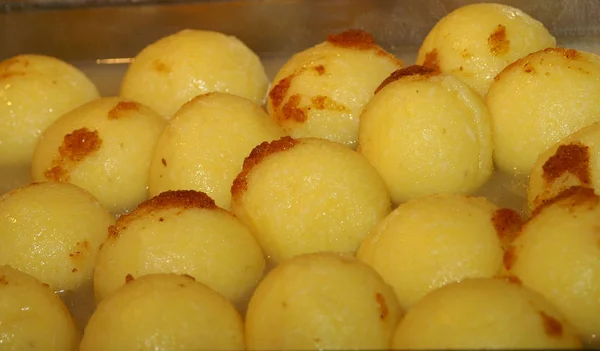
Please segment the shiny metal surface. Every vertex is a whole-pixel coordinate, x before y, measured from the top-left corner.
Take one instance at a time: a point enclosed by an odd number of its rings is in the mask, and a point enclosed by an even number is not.
[[[272,53],[295,52],[321,41],[329,33],[350,28],[361,28],[372,32],[381,45],[391,50],[400,47],[418,45],[435,22],[450,11],[465,4],[481,1],[455,0],[271,0],[217,1],[119,0],[1,0],[0,5],[0,59],[23,53],[37,53],[51,55],[73,61],[126,57],[132,57],[145,46],[160,37],[185,28],[210,29],[237,36],[262,56]],[[600,0],[541,0],[519,1],[496,0],[496,2],[517,6],[541,21],[558,37],[588,37],[600,35]]]

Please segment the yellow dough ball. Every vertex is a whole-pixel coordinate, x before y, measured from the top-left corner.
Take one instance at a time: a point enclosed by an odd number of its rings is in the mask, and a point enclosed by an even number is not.
[[[505,263],[511,274],[516,276],[525,285],[546,296],[550,302],[557,306],[569,321],[574,324],[584,341],[596,347],[600,346],[600,269],[600,242],[599,238],[600,220],[600,197],[594,193],[593,188],[573,187],[564,191],[547,203],[533,212],[533,216],[525,226],[505,256]]]
[[[86,326],[79,351],[108,350],[138,350],[142,351],[163,350],[245,350],[242,318],[230,302],[214,291],[190,277],[167,274],[155,274],[144,276],[129,282],[110,297],[99,304]]]
[[[359,134],[359,150],[381,174],[391,194],[393,202],[397,204],[416,197],[439,193],[471,193],[483,185],[493,174],[491,119],[483,99],[458,78],[418,66],[412,66],[395,72],[382,83],[375,95],[366,106],[361,115]]]
[[[97,98],[99,94],[94,84],[78,69],[65,62],[53,57],[38,55],[19,55],[0,62],[0,194],[28,183],[29,179],[29,172],[23,172],[30,168],[30,162],[40,134],[55,120],[65,113],[87,102]]]
[[[289,136],[269,143],[265,142],[255,148],[244,162],[243,169],[232,184],[232,212],[253,231],[271,263],[276,263],[300,254],[324,251],[354,253],[367,233],[391,211],[390,199],[385,185],[376,171],[363,156],[341,144],[323,139],[313,138],[294,139]]]
[[[186,102],[198,95],[215,91],[229,93],[247,98],[261,105],[264,101],[269,82],[259,57],[239,39],[218,32],[187,29],[162,38],[143,49],[129,66],[121,86],[121,96],[143,103],[165,116],[171,116]]]
[[[104,243],[99,253],[94,274],[94,287],[97,300],[101,300],[111,295],[128,280],[141,276],[154,273],[168,273],[187,274],[218,292],[242,309],[261,278],[266,264],[260,247],[250,231],[236,218],[230,213],[217,207],[212,199],[203,193],[192,191],[167,191],[143,203],[133,211],[120,217],[114,226],[110,228],[108,240]]]
[[[469,278],[480,278],[493,277],[501,271],[503,256],[503,241],[510,239],[519,228],[521,223],[519,214],[511,210],[498,208],[484,198],[455,195],[433,195],[412,200],[399,206],[369,234],[358,250],[357,257],[374,268],[393,288],[402,307],[409,308],[429,292],[446,284]]]
[[[541,154],[533,167],[529,177],[529,185],[527,191],[528,207],[529,211],[533,211],[565,190],[575,185],[591,187],[600,192],[600,123],[594,123],[570,135]]]
[[[502,171],[519,176],[527,176],[541,153],[569,135],[584,127],[600,120],[600,103],[596,101],[600,93],[600,57],[590,53],[570,49],[556,48],[543,50],[529,55],[515,62],[502,71],[491,86],[487,98],[487,105],[492,116],[494,136],[494,156],[496,164]]]
[[[47,182],[48,183],[35,183],[12,191],[0,197],[0,265],[8,265],[31,275],[50,286],[55,291],[76,289],[91,279],[98,249],[107,236],[107,228],[114,223],[114,217],[88,192],[72,184]]]
[[[402,66],[402,62],[376,44],[371,34],[358,30],[351,30],[328,36],[326,41],[294,55],[287,61],[274,78],[268,98],[268,112],[289,135],[295,138],[308,137],[318,137],[342,143],[353,148],[356,148],[360,113],[365,105],[369,101],[378,85],[391,73]]]
[[[60,298],[51,291],[48,287],[29,275],[7,266],[0,266],[0,350],[7,350],[74,351],[78,349],[79,334],[68,310]]]
[[[391,338],[403,312],[400,308],[392,290],[374,270],[352,257],[341,254],[327,253],[314,253],[296,257],[283,263],[268,274],[258,287],[250,302],[245,324],[247,349],[252,350],[298,350],[389,349]]]
[[[120,213],[132,209],[147,198],[148,175],[152,153],[166,123],[165,119],[151,109],[136,102],[115,97],[94,100],[64,115],[47,128],[41,137],[34,154],[32,164],[32,176],[34,181],[47,181],[68,182],[84,188],[91,193],[113,213]]]
[[[195,190],[204,192],[214,199],[217,205],[226,209],[231,208],[231,185],[234,179],[241,170],[244,159],[254,147],[262,142],[278,139],[284,135],[282,131],[260,106],[247,99],[225,93],[209,93],[197,97],[183,106],[172,118],[160,138],[153,155],[149,176],[149,193],[151,197],[168,190]]]
[[[494,78],[500,71],[513,62],[530,53],[556,46],[556,40],[541,23],[519,9],[507,5],[491,3],[480,3],[463,6],[455,10],[437,22],[425,38],[418,52],[417,64],[436,69],[442,72],[456,76],[467,83],[481,95],[485,96]]]
[[[574,349],[582,347],[574,329],[558,310],[542,296],[518,284],[498,279],[468,279],[461,282],[449,284],[428,294],[413,307],[399,324],[393,338],[392,348],[397,350],[436,349]]]

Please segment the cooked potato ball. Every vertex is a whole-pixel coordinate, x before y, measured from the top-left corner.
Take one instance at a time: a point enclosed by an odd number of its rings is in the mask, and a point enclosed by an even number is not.
[[[32,176],[34,181],[47,181],[68,182],[84,188],[90,192],[113,213],[119,213],[131,210],[141,202],[147,199],[148,175],[152,153],[166,123],[165,119],[151,109],[136,102],[115,97],[94,100],[64,115],[47,128],[41,137],[33,156],[32,167]]]
[[[108,350],[138,350],[142,351],[163,350],[245,350],[242,318],[229,301],[208,287],[195,281],[192,277],[166,274],[153,274],[141,277],[129,282],[110,297],[100,303],[87,324],[79,351]]]
[[[391,73],[402,66],[402,62],[376,44],[371,34],[356,29],[328,36],[326,41],[294,55],[287,61],[274,78],[268,98],[268,112],[290,136],[295,138],[308,137],[318,137],[342,143],[353,148],[356,148],[360,114],[365,104],[369,101],[378,85]]]
[[[375,95],[366,106],[361,115],[359,135],[359,150],[380,173],[387,185],[393,201],[397,204],[416,197],[439,193],[471,193],[484,184],[493,173],[491,120],[483,99],[458,78],[440,73],[420,66],[412,66],[395,72],[382,83]]]
[[[556,48],[543,50],[529,55],[515,62],[502,71],[491,86],[487,98],[487,104],[493,120],[494,140],[494,156],[497,167],[508,173],[519,176],[525,176],[529,174],[539,155],[564,138],[582,128],[600,120],[600,104],[597,98],[600,94],[600,57],[590,53],[568,49]]]
[[[114,223],[114,217],[88,192],[72,184],[64,183],[45,182],[32,184],[12,191],[0,197],[0,265],[8,265],[31,275],[50,286],[55,291],[75,289],[91,279],[98,248],[107,236],[107,228]]]
[[[262,142],[278,139],[284,135],[282,131],[261,107],[247,99],[225,93],[209,93],[197,97],[183,106],[173,117],[159,139],[151,162],[149,181],[149,195],[155,196],[164,191],[190,189],[204,192],[214,199],[217,205],[225,209],[231,209],[231,185],[235,177],[241,170],[244,159],[254,147]]]
[[[492,277],[500,272],[502,265],[503,251],[502,247],[503,241],[512,238],[522,223],[519,214],[511,210],[498,208],[484,198],[455,195],[433,195],[412,200],[399,206],[369,234],[358,250],[357,257],[374,268],[393,288],[402,307],[409,308],[429,292],[446,284],[468,278],[479,278]]]
[[[215,91],[229,93],[247,98],[261,105],[264,101],[269,82],[259,57],[237,38],[213,31],[187,29],[165,37],[149,45],[138,54],[130,65],[122,82],[121,89],[121,96],[143,103],[165,116],[171,116],[186,102],[198,95]]]
[[[584,341],[596,347],[600,345],[597,339],[600,332],[600,197],[594,193],[593,189],[575,186],[566,190],[534,211],[532,219],[527,223],[509,251],[505,255],[505,266],[527,286],[546,296],[575,326]]]
[[[246,341],[248,350],[298,350],[389,349],[391,338],[402,312],[392,290],[374,270],[352,257],[341,254],[327,253],[315,253],[298,256],[283,263],[268,274],[261,283],[252,297],[246,317]]]
[[[112,294],[129,279],[152,273],[169,273],[188,274],[221,294],[238,305],[241,309],[262,277],[265,266],[265,259],[260,247],[251,232],[236,218],[230,213],[217,207],[212,199],[203,193],[192,191],[167,191],[143,203],[135,210],[119,218],[114,226],[109,229],[109,237],[100,250],[97,261],[94,276],[94,286],[96,298],[100,301]]]
[[[376,171],[363,156],[338,143],[318,138],[294,139],[290,137],[284,137],[271,143],[265,142],[257,146],[245,160],[242,172],[235,179],[232,186],[232,207],[234,214],[252,230],[271,262],[275,264],[299,254],[326,251],[354,253],[367,233],[391,211],[390,199],[385,185]]]
[[[541,23],[519,9],[507,5],[491,3],[479,3],[460,7],[444,17],[433,27],[424,40],[418,53],[417,64],[436,69],[444,73],[455,75],[467,83],[484,97],[495,76],[508,65],[526,55],[543,49],[556,46],[556,40]]]
[[[94,84],[78,69],[56,58],[39,55],[19,55],[0,62],[0,180],[0,194],[19,186],[25,185],[29,179],[29,174],[20,171],[29,167],[32,156],[40,134],[55,120],[65,113],[87,102],[97,98],[99,94]]]
[[[393,338],[392,347],[399,350],[422,349],[562,349],[581,348],[581,344],[574,329],[555,307],[542,296],[518,284],[498,279],[468,279],[461,282],[449,284],[428,294],[408,311],[405,317],[399,324]]]
[[[77,350],[79,341],[79,335],[69,311],[61,300],[48,286],[43,284],[33,277],[29,275],[7,266],[0,266],[0,350],[22,350],[65,351]]]
[[[598,191],[600,190],[600,123],[595,123],[570,135],[541,154],[534,165],[529,177],[529,186],[527,190],[528,207],[531,212],[563,191],[574,185],[592,187]]]

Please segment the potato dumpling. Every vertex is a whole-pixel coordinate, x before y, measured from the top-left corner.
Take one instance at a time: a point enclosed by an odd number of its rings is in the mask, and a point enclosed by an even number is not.
[[[455,75],[475,89],[480,95],[485,96],[495,76],[508,65],[526,55],[543,49],[556,46],[556,41],[543,24],[517,8],[505,5],[492,3],[480,3],[460,7],[438,21],[428,34],[422,44],[418,53],[417,64],[436,69],[444,73]]]
[[[570,135],[541,154],[533,167],[529,177],[529,186],[527,190],[528,208],[532,211],[574,185],[591,187],[600,192],[600,123],[594,123]]]
[[[31,275],[50,286],[55,291],[74,290],[91,279],[98,249],[107,236],[107,228],[114,223],[114,217],[88,192],[72,184],[64,183],[45,182],[32,184],[9,192],[0,197],[0,265],[8,265]]]
[[[163,350],[245,350],[242,318],[230,302],[204,284],[194,281],[193,277],[170,274],[152,274],[135,279],[119,289],[116,293],[100,303],[87,324],[79,351],[108,350],[138,350],[142,351]]]
[[[134,59],[127,71],[121,85],[121,96],[143,103],[165,116],[171,116],[185,103],[200,94],[216,91],[229,93],[247,98],[261,105],[264,101],[269,83],[263,66],[258,56],[242,42],[235,37],[212,31],[186,29],[160,39],[144,48]]]
[[[86,189],[113,213],[120,213],[132,209],[147,198],[148,175],[152,153],[166,123],[165,119],[151,109],[136,102],[115,97],[109,97],[92,101],[64,115],[47,128],[41,137],[34,154],[32,164],[32,176],[34,181],[47,181],[68,182]]]
[[[328,36],[326,41],[294,55],[287,61],[274,78],[268,98],[268,112],[288,134],[295,138],[306,137],[318,137],[342,143],[353,148],[356,148],[360,114],[365,104],[369,101],[378,85],[391,73],[402,66],[402,62],[376,44],[371,34],[358,30],[350,30],[337,34]]]
[[[382,83],[375,95],[366,106],[361,115],[359,135],[359,150],[381,174],[391,194],[393,202],[397,204],[416,197],[439,193],[470,193],[476,190],[488,180],[493,172],[491,120],[483,99],[468,86],[457,78],[419,66],[412,66],[395,72]]]
[[[325,253],[314,253],[295,257],[283,263],[268,274],[258,287],[251,299],[246,317],[246,342],[248,350],[300,350],[389,349],[391,338],[403,312],[400,308],[392,290],[374,270],[352,257],[343,254]]]
[[[67,308],[58,296],[46,285],[29,275],[7,266],[0,266],[0,350],[33,350],[56,351],[77,351],[79,340],[79,333]]]
[[[225,209],[231,209],[231,185],[235,177],[241,170],[244,159],[254,147],[262,142],[278,139],[284,135],[282,131],[260,106],[247,99],[225,93],[209,93],[197,97],[183,106],[172,118],[159,139],[152,159],[149,176],[149,193],[151,197],[168,190],[195,190],[204,192],[214,199],[217,205]]]
[[[600,57],[590,53],[570,49],[554,48],[533,53],[515,62],[502,71],[491,86],[487,98],[487,105],[492,116],[494,136],[494,156],[496,164],[503,171],[518,176],[527,176],[541,153],[569,135],[588,125],[600,121],[600,103],[597,98],[600,94]]]
[[[555,349],[572,349],[581,348],[581,343],[574,329],[558,310],[542,296],[516,283],[499,279],[483,278],[451,283],[428,294],[408,311],[405,317],[399,324],[393,338],[392,348],[400,350],[423,349]]]
[[[367,233],[391,211],[390,199],[385,185],[376,171],[363,156],[338,143],[318,138],[299,138],[284,137],[276,141],[259,144],[245,160],[242,172],[235,179],[232,186],[232,212],[249,227],[257,238],[270,261],[275,264],[299,254],[327,251],[354,253]]]
[[[53,57],[38,55],[19,55],[0,62],[0,193],[28,183],[29,174],[22,169],[29,169],[30,162],[40,134],[55,120],[65,113],[87,102],[97,98],[99,94],[94,84],[78,69],[65,62]]]
[[[408,308],[419,300],[429,292],[446,284],[468,278],[492,277],[499,273],[502,267],[503,249],[503,241],[508,243],[520,226],[521,220],[519,214],[511,210],[498,208],[484,198],[459,195],[433,195],[412,200],[399,206],[369,234],[358,250],[357,257],[374,268],[393,288],[402,307]]]
[[[525,225],[522,231],[506,254],[504,261],[511,274],[516,276],[525,285],[546,296],[550,302],[557,306],[569,321],[573,323],[584,341],[596,347],[600,345],[598,338],[600,331],[600,197],[594,193],[593,189],[575,186],[566,190],[534,211],[532,219]]]
[[[128,280],[151,273],[170,273],[187,274],[210,287],[241,307],[248,299],[261,278],[265,267],[265,259],[260,247],[251,232],[236,218],[230,213],[216,206],[213,200],[204,193],[192,191],[167,191],[143,203],[135,210],[119,218],[114,226],[109,229],[109,237],[100,250],[97,261],[94,276],[94,288],[97,299],[101,300],[113,293]]]

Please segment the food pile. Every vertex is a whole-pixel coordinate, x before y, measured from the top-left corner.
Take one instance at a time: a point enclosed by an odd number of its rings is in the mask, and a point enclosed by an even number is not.
[[[238,39],[218,32],[187,29],[148,44],[133,60],[121,84],[120,96],[100,96],[95,86],[80,70],[57,58],[26,54],[0,61],[0,247],[0,349],[79,350],[219,350],[581,348],[600,344],[600,56],[556,45],[555,39],[542,24],[517,8],[499,4],[475,4],[459,8],[438,21],[423,42],[414,65],[407,65],[378,45],[370,33],[356,29],[329,35],[324,41],[289,58],[270,83],[259,57]],[[498,172],[528,185],[522,208],[505,208],[476,193]],[[85,326],[77,326],[61,295],[83,291],[92,284],[96,307]]]

